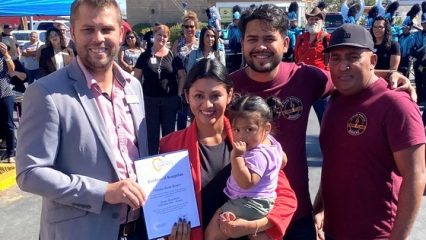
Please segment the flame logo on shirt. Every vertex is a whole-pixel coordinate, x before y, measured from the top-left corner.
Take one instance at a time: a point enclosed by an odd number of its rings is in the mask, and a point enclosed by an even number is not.
[[[281,115],[285,118],[289,120],[295,120],[299,118],[302,115],[303,111],[303,106],[302,102],[299,98],[292,96],[287,98],[283,101],[283,103],[284,107],[281,113]]]
[[[354,136],[358,136],[362,134],[366,131],[367,127],[367,120],[366,116],[362,113],[357,113],[350,117],[350,118],[347,123],[347,131],[350,135]]]

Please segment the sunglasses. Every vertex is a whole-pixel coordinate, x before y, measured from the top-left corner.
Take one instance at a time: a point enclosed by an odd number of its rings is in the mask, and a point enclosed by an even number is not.
[[[183,25],[185,29],[193,29],[196,27],[193,25]]]
[[[128,37],[125,38],[127,39],[134,39],[136,37],[132,36],[128,36]]]

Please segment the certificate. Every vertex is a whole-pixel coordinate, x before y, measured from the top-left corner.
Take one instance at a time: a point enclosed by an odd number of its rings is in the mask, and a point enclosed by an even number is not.
[[[160,237],[169,235],[174,224],[179,218],[183,218],[191,222],[191,227],[200,227],[200,223],[189,159],[188,150],[180,151],[152,156],[139,160],[135,161],[135,165],[138,182],[146,194],[147,199],[143,208],[143,212],[145,219],[148,236],[149,239],[155,239]]]

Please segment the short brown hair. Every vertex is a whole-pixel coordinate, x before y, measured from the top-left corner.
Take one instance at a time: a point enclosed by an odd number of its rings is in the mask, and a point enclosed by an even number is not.
[[[166,33],[169,38],[170,36],[170,30],[168,26],[161,24],[157,26],[156,25],[153,29],[153,32],[154,34],[161,30]]]
[[[78,12],[79,8],[83,5],[86,5],[95,8],[100,8],[108,6],[111,6],[117,10],[118,16],[118,20],[120,27],[122,18],[120,8],[118,4],[115,0],[76,0],[71,4],[71,8],[70,13],[71,11],[70,20],[72,26],[75,22],[78,17]]]

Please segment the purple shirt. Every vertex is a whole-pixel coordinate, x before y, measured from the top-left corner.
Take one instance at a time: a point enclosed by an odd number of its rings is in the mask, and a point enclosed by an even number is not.
[[[268,138],[271,142],[271,146],[261,144],[256,147],[245,152],[243,156],[249,170],[257,174],[261,177],[258,183],[249,189],[240,188],[232,175],[228,179],[226,188],[224,190],[225,194],[231,199],[236,199],[245,197],[248,198],[275,198],[279,171],[280,171],[283,158],[283,151],[281,145],[275,138],[268,134]]]

